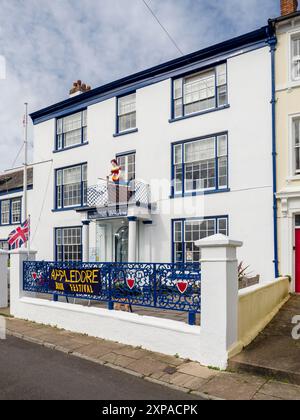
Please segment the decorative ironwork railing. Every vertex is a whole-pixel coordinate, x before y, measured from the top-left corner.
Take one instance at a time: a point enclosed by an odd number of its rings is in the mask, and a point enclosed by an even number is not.
[[[140,181],[134,180],[127,184],[122,183],[118,184],[110,181],[100,180],[97,185],[88,187],[87,194],[87,203],[89,207],[93,207],[100,208],[119,205],[127,205],[131,203],[140,206],[149,206],[151,203],[150,190],[150,186]]]
[[[25,261],[23,268],[23,291],[46,294],[52,294],[55,301],[60,296],[104,302],[108,302],[108,309],[113,309],[115,303],[146,307],[183,312],[189,312],[189,324],[195,324],[196,314],[201,312],[201,277],[199,264],[119,263],[82,263]]]

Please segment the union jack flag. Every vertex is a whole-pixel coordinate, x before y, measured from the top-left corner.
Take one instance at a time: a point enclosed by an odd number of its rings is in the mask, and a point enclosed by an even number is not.
[[[11,232],[8,238],[8,244],[10,245],[10,249],[12,250],[20,248],[29,240],[30,232],[30,219],[27,219],[22,225]]]

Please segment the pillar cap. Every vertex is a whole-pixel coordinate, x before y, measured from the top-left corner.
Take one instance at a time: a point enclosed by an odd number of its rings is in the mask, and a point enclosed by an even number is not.
[[[243,246],[243,242],[235,240],[232,239],[226,236],[221,234],[217,234],[200,240],[195,242],[196,247],[204,248],[225,247],[235,247],[235,248]]]

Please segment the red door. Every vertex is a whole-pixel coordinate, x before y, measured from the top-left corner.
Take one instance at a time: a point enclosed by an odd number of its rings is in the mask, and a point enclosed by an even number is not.
[[[296,293],[300,293],[300,229],[296,229],[295,234],[295,270],[296,288]]]

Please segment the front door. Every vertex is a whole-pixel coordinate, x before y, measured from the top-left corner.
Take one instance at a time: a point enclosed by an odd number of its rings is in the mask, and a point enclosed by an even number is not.
[[[296,229],[295,232],[295,273],[296,289],[296,293],[300,293],[300,229]]]
[[[120,262],[120,263],[124,262],[128,262],[128,226],[122,226],[117,232],[115,235],[115,262]]]

